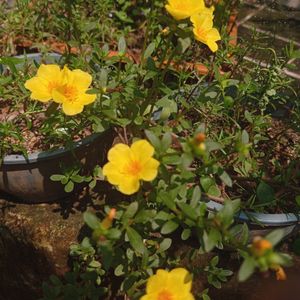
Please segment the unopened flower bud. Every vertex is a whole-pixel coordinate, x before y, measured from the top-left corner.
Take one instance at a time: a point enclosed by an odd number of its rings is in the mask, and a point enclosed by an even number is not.
[[[287,276],[283,268],[282,267],[278,267],[276,270],[276,279],[282,281],[286,280],[287,278]]]
[[[252,250],[253,254],[257,256],[261,256],[268,250],[272,249],[273,247],[273,246],[270,241],[266,240],[267,239],[263,239],[260,237],[255,237],[252,243]]]
[[[161,31],[164,36],[168,35],[170,31],[170,28],[168,27],[166,27]]]
[[[113,219],[115,218],[116,213],[116,209],[114,208],[112,208],[109,212],[107,216],[105,218],[101,223],[102,227],[105,229],[109,229],[111,227]]]
[[[203,133],[198,133],[195,137],[195,141],[198,143],[203,143],[206,139],[206,135]]]

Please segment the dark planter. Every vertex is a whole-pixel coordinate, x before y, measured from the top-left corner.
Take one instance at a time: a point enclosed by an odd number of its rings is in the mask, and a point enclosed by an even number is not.
[[[11,155],[5,156],[0,167],[0,190],[9,194],[24,202],[31,203],[50,202],[59,200],[69,195],[64,190],[64,186],[59,182],[54,182],[49,177],[54,174],[62,174],[62,169],[70,167],[79,162],[83,167],[83,172],[87,173],[92,170],[98,164],[102,165],[105,161],[107,152],[112,144],[114,136],[112,130],[108,130],[100,134],[93,134],[74,144],[67,148],[62,148],[51,151],[38,152],[31,154],[26,158],[22,155]],[[40,63],[42,59],[40,54],[30,54],[25,57],[29,61],[34,61]],[[52,63],[60,58],[60,55],[54,54],[50,54],[43,60]],[[83,188],[85,184],[76,185],[75,191]],[[24,56],[18,56],[18,58],[24,58]],[[21,67],[21,64],[16,67]]]
[[[105,162],[107,152],[112,144],[113,139],[113,135],[111,131],[107,131],[102,134],[94,134],[76,143],[71,148],[64,148],[52,151],[39,152],[29,155],[28,159],[21,155],[11,155],[5,156],[2,164],[0,168],[0,189],[5,192],[15,197],[28,203],[52,202],[63,198],[70,194],[64,191],[64,186],[59,182],[54,182],[49,178],[53,174],[62,174],[62,168],[73,166],[75,162],[80,162],[83,166],[83,170],[87,172],[92,170],[97,163],[101,165]],[[85,186],[81,184],[77,186],[77,190]]]

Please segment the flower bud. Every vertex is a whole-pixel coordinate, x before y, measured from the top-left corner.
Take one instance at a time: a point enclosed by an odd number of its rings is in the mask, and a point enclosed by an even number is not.
[[[282,281],[286,280],[287,278],[287,276],[283,268],[282,267],[278,267],[276,270],[276,279]]]
[[[109,212],[107,216],[105,218],[101,223],[102,227],[105,229],[109,229],[111,227],[113,219],[115,218],[116,213],[116,209],[114,208],[112,208]]]
[[[264,255],[266,251],[272,249],[273,247],[273,245],[267,240],[260,237],[257,237],[253,239],[252,246],[251,248],[254,255],[259,256],[260,256]]]
[[[169,34],[170,30],[170,29],[168,26],[166,27],[161,31],[162,35],[166,36],[167,35]]]
[[[198,143],[203,143],[206,139],[206,135],[203,133],[198,133],[195,137],[195,141]]]

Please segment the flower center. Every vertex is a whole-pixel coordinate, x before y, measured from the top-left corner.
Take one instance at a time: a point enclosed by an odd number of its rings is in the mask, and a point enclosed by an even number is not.
[[[138,175],[142,169],[142,167],[139,161],[133,161],[129,163],[126,168],[126,173],[127,173],[134,176]]]
[[[197,29],[197,34],[200,36],[202,36],[202,38],[205,38],[205,29],[201,27],[200,27],[198,28]]]
[[[65,87],[64,85],[63,92],[64,96],[68,99],[67,100],[72,102],[76,99],[77,95],[77,91],[76,87],[72,86],[70,86],[66,85]]]
[[[158,296],[157,300],[173,300],[173,295],[168,291],[165,290],[161,291],[158,295]]]

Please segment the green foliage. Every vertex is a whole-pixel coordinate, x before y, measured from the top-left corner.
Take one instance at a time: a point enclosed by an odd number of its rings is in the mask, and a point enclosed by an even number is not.
[[[209,284],[210,284],[216,288],[221,288],[221,283],[227,281],[227,277],[231,276],[233,273],[232,271],[217,267],[219,260],[218,256],[216,256],[210,261],[209,266],[205,267],[204,271],[208,273],[208,276],[207,276]]]

